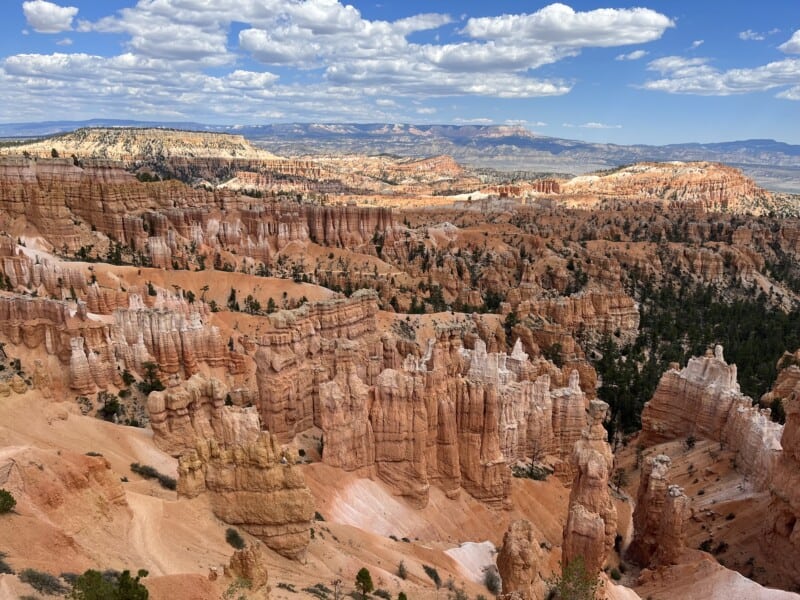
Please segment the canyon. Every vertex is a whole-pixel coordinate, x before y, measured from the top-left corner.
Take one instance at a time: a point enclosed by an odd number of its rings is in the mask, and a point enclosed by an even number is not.
[[[0,165],[0,485],[18,500],[16,509],[0,519],[1,558],[17,573],[0,573],[0,597],[31,593],[18,574],[27,567],[59,574],[89,569],[149,569],[145,582],[153,598],[221,598],[242,578],[253,582],[249,597],[291,598],[297,592],[333,598],[335,586],[350,590],[357,571],[366,565],[381,590],[423,599],[443,594],[487,595],[489,573],[497,572],[503,598],[543,598],[579,570],[606,598],[667,597],[692,569],[758,597],[781,598],[800,585],[796,557],[800,340],[791,337],[770,364],[771,379],[730,361],[716,339],[696,340],[673,325],[681,349],[647,357],[642,350],[660,317],[652,304],[671,290],[714,289],[713,303],[744,307],[749,301],[779,320],[797,315],[800,223],[771,211],[779,200],[730,167],[708,163],[641,164],[589,176],[489,183],[446,156],[420,159],[349,156],[285,159],[254,147],[242,137],[205,133],[121,129],[78,132],[27,146],[4,148]],[[637,398],[641,431],[623,422],[623,391],[611,376],[631,366],[637,374],[654,372],[651,394]],[[65,552],[48,559],[46,539]],[[757,399],[742,392],[759,384]],[[619,352],[612,372],[603,365]]]

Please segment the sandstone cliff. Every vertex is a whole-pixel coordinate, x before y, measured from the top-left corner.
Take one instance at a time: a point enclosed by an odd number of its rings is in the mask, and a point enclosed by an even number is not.
[[[281,450],[275,437],[263,431],[254,442],[225,448],[212,439],[199,442],[195,450],[184,453],[179,460],[178,495],[191,498],[205,492],[209,495],[214,514],[227,523],[239,526],[261,540],[269,547],[287,558],[303,561],[310,538],[311,521],[314,515],[314,503],[301,472]]]

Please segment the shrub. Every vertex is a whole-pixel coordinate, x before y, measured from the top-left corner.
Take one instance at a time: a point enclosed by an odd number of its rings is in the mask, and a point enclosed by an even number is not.
[[[37,592],[47,595],[63,595],[69,590],[58,578],[48,573],[28,568],[20,572],[19,577],[20,581],[29,585],[34,588]]]
[[[16,506],[16,501],[12,494],[6,490],[0,487],[0,514],[4,514],[10,512]]]
[[[715,556],[726,552],[728,548],[728,544],[726,542],[722,541],[714,548],[713,553]]]
[[[402,559],[398,565],[397,572],[398,577],[399,577],[404,580],[407,579],[408,574],[407,569],[405,565],[403,560]]]
[[[691,450],[695,447],[696,443],[696,439],[694,435],[689,435],[686,439],[684,443],[687,450]]]
[[[587,572],[583,557],[579,556],[568,563],[568,565],[564,568],[561,576],[558,576],[551,580],[552,586],[549,597],[554,597],[573,600],[594,600],[599,587],[602,584],[596,575]]]
[[[407,598],[406,594],[402,591],[401,590],[398,594],[397,600],[407,600]]]
[[[386,600],[392,600],[392,595],[387,591],[382,589],[378,589],[373,592],[373,596],[377,596]]]
[[[440,577],[436,569],[428,565],[423,565],[423,569],[426,574],[433,581],[437,588],[441,587],[442,582]]]
[[[147,465],[142,465],[138,463],[133,463],[130,465],[131,471],[141,476],[146,479],[157,479],[162,487],[169,490],[175,490],[177,486],[177,481],[173,478],[157,471],[154,467]]]
[[[328,596],[331,592],[330,588],[321,583],[318,583],[313,586],[305,588],[302,590],[308,593],[323,600],[327,600]]]
[[[4,560],[6,556],[5,552],[0,552],[0,574],[14,574],[15,572],[11,566]]]
[[[501,580],[497,568],[493,565],[483,568],[483,583],[490,592],[495,595],[499,594],[501,590]]]
[[[70,597],[75,600],[104,600],[108,599],[121,600],[148,600],[149,592],[140,580],[148,575],[147,570],[139,570],[136,577],[132,577],[128,569],[121,573],[114,571],[108,571],[101,573],[95,570],[88,570],[81,575],[76,580]]]
[[[227,543],[233,547],[238,550],[244,549],[246,545],[245,541],[240,534],[235,528],[228,528],[226,531],[226,539]]]
[[[710,537],[700,543],[699,548],[701,550],[705,552],[710,552],[713,541]]]
[[[621,579],[621,575],[620,571],[616,568],[614,568],[610,571],[610,575],[613,580],[618,581]]]
[[[317,511],[315,511],[314,519],[317,521],[325,521],[325,520],[322,514]]]

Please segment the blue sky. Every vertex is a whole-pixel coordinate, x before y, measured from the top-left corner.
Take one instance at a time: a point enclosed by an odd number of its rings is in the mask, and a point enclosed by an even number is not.
[[[722,3],[705,0],[576,1],[564,3],[501,0],[340,2],[331,0],[4,0],[0,25],[0,122],[101,118],[180,120],[219,124],[251,124],[284,121],[326,121],[444,123],[486,123],[520,125],[544,135],[616,143],[666,143],[772,138],[800,145],[800,5],[797,0]]]

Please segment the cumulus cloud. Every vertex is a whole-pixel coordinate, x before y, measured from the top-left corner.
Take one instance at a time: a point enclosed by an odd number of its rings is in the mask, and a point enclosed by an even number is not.
[[[800,30],[794,32],[793,36],[786,42],[780,45],[779,49],[785,53],[800,54]]]
[[[697,40],[693,41],[690,47],[692,49],[696,49],[702,45],[704,44],[704,40],[700,39],[702,40]]]
[[[22,6],[24,14],[28,24],[36,31],[40,33],[58,33],[72,29],[72,21],[79,11],[78,7],[62,6],[43,0],[30,0],[23,2]]]
[[[625,54],[621,54],[616,57],[615,60],[620,61],[631,61],[638,60],[648,55],[648,52],[643,50],[638,50]]]
[[[469,36],[480,39],[508,39],[523,43],[535,42],[574,47],[609,47],[653,41],[660,38],[666,29],[674,26],[674,22],[664,15],[647,8],[619,9],[600,9],[584,12],[577,12],[567,5],[556,3],[545,7],[534,13],[469,19],[463,31]]]
[[[73,44],[73,40],[69,37],[65,37],[57,41],[56,42],[57,45],[62,46],[69,46]]]
[[[779,93],[777,97],[788,99],[796,99],[797,86],[800,86],[800,59],[789,58],[753,68],[739,68],[723,71],[712,66],[709,58],[687,58],[675,56],[668,56],[649,62],[648,69],[659,73],[662,78],[645,82],[642,87],[646,89],[677,94],[712,95],[724,96],[772,90],[776,88],[791,86],[791,89]]]

